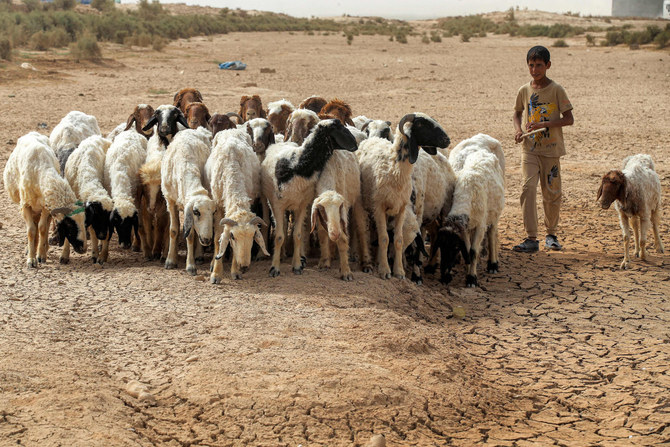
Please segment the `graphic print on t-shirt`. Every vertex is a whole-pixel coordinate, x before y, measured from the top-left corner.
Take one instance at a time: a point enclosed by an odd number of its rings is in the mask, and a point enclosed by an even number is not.
[[[533,93],[530,97],[528,111],[528,119],[529,123],[549,121],[550,116],[557,110],[557,105],[553,103],[539,103],[539,96],[537,93]],[[543,131],[533,135],[531,137],[533,141],[533,150],[542,144],[543,139],[547,138],[548,139],[550,135],[549,129],[545,128]]]

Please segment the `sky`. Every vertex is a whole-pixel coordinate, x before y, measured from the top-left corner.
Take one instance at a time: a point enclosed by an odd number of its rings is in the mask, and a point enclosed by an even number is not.
[[[244,0],[240,1],[216,0],[160,0],[161,3],[181,3],[249,10],[260,10],[284,13],[297,17],[316,17],[339,16],[346,14],[357,16],[379,16],[387,18],[410,19],[422,19],[461,15],[466,15],[505,10],[518,6],[523,9],[562,13],[569,12],[578,12],[582,15],[611,15],[612,0],[461,0],[265,0]],[[137,0],[122,0],[122,3],[133,3]]]

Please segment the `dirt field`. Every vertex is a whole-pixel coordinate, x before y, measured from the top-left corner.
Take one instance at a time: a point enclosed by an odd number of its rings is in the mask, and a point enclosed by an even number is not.
[[[104,63],[69,63],[61,52],[23,54],[38,71],[20,69],[17,62],[4,63],[0,72],[0,96],[4,108],[0,130],[0,164],[3,168],[19,136],[35,129],[47,134],[70,109],[96,115],[105,134],[125,119],[137,103],[170,104],[175,91],[188,85],[200,89],[211,111],[236,111],[242,94],[260,94],[265,103],[285,97],[295,104],[312,94],[349,101],[355,113],[397,122],[404,113],[420,110],[438,119],[455,143],[480,131],[501,139],[507,158],[506,207],[501,218],[501,273],[480,275],[482,288],[465,289],[462,266],[449,288],[429,276],[423,286],[355,271],[353,284],[337,280],[337,270],[319,271],[311,258],[303,276],[294,276],[285,263],[280,278],[268,278],[269,261],[256,262],[242,280],[211,285],[204,264],[195,279],[184,272],[184,252],[180,253],[180,269],[169,271],[113,244],[106,266],[93,266],[87,256],[73,254],[70,265],[58,264],[58,251],[51,247],[47,263],[34,270],[24,266],[25,229],[16,206],[2,189],[0,195],[0,445],[55,446],[163,445],[168,446],[364,446],[374,433],[386,436],[386,446],[659,445],[670,441],[670,257],[651,249],[648,262],[633,260],[630,271],[619,271],[623,250],[616,212],[594,206],[600,177],[630,153],[651,153],[663,183],[662,239],[670,247],[670,132],[670,52],[584,46],[584,38],[568,39],[569,48],[551,48],[553,64],[548,73],[565,87],[574,105],[575,125],[565,131],[568,153],[563,162],[564,200],[560,235],[565,251],[520,255],[510,249],[523,238],[520,210],[520,147],[513,143],[512,109],[518,86],[530,80],[525,65],[525,51],[535,43],[550,45],[554,40],[491,36],[462,43],[456,37],[425,46],[415,37],[405,46],[380,36],[355,38],[350,47],[343,36],[251,32],[172,43],[162,53],[104,45]],[[216,62],[240,59],[249,65],[242,73],[219,70]],[[136,380],[150,393],[139,400],[127,391]],[[465,308],[465,319],[452,318],[452,306]]]

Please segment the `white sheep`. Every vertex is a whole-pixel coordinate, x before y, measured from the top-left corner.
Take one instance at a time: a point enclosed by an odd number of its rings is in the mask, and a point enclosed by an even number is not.
[[[657,251],[664,254],[664,247],[659,234],[660,215],[662,211],[661,184],[651,156],[644,154],[638,154],[624,158],[623,171],[615,170],[610,171],[603,176],[597,198],[601,207],[607,210],[613,201],[619,215],[620,225],[623,233],[624,251],[624,258],[620,266],[621,270],[629,267],[630,259],[629,253],[630,225],[632,221],[635,250],[635,256],[646,260],[646,235],[650,225],[652,226]]]
[[[446,133],[435,120],[424,114],[417,113],[406,115],[401,119],[393,142],[377,137],[365,139],[357,153],[361,169],[363,203],[369,214],[373,216],[378,235],[378,256],[379,274],[384,279],[391,278],[391,271],[388,262],[387,254],[389,239],[387,232],[387,217],[394,217],[395,238],[394,243],[395,252],[393,274],[399,278],[404,278],[404,269],[402,263],[403,239],[403,230],[406,208],[409,202],[412,189],[412,172],[419,153],[419,146],[432,155],[437,153],[436,147],[445,147],[449,145],[449,138]]]
[[[269,256],[258,225],[266,223],[251,211],[251,204],[260,199],[260,163],[251,144],[251,138],[245,130],[237,129],[230,129],[219,132],[214,138],[212,151],[205,165],[206,180],[211,189],[212,198],[216,203],[214,243],[216,255],[212,262],[211,282],[216,284],[221,281],[223,268],[221,260],[229,243],[232,249],[231,275],[233,279],[241,279],[243,272],[247,270],[250,264],[253,242],[257,243],[265,255]]]
[[[338,151],[333,153],[331,157],[326,164],[317,182],[315,191],[316,197],[312,203],[311,220],[312,233],[319,222],[320,224],[318,233],[321,251],[321,257],[319,263],[319,268],[329,268],[331,259],[330,252],[330,241],[336,242],[338,248],[340,263],[340,278],[350,282],[353,278],[349,264],[349,247],[350,235],[355,233],[359,239],[358,244],[362,271],[367,272],[372,271],[370,262],[369,247],[369,236],[367,226],[367,216],[362,204],[360,181],[360,170],[356,155],[350,152]],[[350,208],[352,212],[353,224],[357,231],[352,232],[349,227],[348,219]]]
[[[114,229],[117,233],[120,245],[125,249],[130,248],[132,243],[134,250],[139,251],[140,247],[138,204],[139,170],[146,158],[147,139],[132,129],[120,133],[113,141],[106,154],[104,169],[104,186],[109,191],[114,203],[111,219],[111,226],[108,238],[112,236]]]
[[[37,264],[46,262],[48,244],[47,237],[49,222],[54,216],[60,245],[64,244],[67,239],[77,253],[85,253],[87,245],[84,209],[79,203],[69,184],[60,174],[58,161],[53,151],[49,146],[47,137],[36,132],[31,132],[18,139],[17,144],[6,164],[3,177],[5,189],[12,201],[20,205],[22,215],[26,223],[28,244],[26,266],[35,268]]]
[[[75,194],[85,205],[85,221],[90,237],[92,249],[92,262],[102,264],[107,261],[111,213],[115,207],[109,193],[103,184],[106,153],[112,142],[100,136],[95,135],[83,140],[70,156],[66,164],[64,176],[71,186]],[[61,257],[66,263],[69,258],[69,244],[65,242]],[[102,241],[102,252],[99,252],[98,241]]]
[[[49,145],[56,155],[59,161],[60,172],[63,173],[67,159],[74,149],[85,139],[93,135],[102,135],[96,118],[79,111],[71,111],[55,126],[50,135],[49,140]]]
[[[195,130],[189,129],[178,132],[166,150],[161,163],[161,189],[166,201],[170,219],[170,229],[168,254],[165,264],[165,269],[172,269],[177,267],[177,237],[179,229],[179,211],[184,210],[184,220],[183,231],[187,244],[187,250],[186,271],[192,275],[196,275],[195,256],[195,233],[203,247],[211,244],[213,236],[213,220],[216,209],[216,204],[210,197],[207,189],[203,186],[205,165],[210,153],[211,132],[202,127]]]
[[[457,261],[459,252],[467,265],[466,286],[473,287],[478,286],[477,273],[477,265],[485,234],[488,236],[488,251],[489,255],[487,270],[491,273],[498,272],[498,220],[504,206],[504,179],[498,158],[487,150],[473,151],[465,160],[462,169],[456,172],[456,183],[453,194],[453,203],[449,212],[444,220],[431,250],[440,249],[441,263],[441,281],[448,284],[452,279],[451,272]]]
[[[467,157],[473,152],[479,150],[487,150],[497,157],[501,169],[504,177],[505,171],[505,156],[500,141],[486,134],[480,133],[472,137],[459,142],[450,152],[448,156],[449,161],[454,171],[461,170]]]
[[[261,182],[263,194],[269,201],[275,224],[274,250],[270,272],[270,276],[275,277],[280,274],[280,255],[285,236],[284,227],[284,216],[286,211],[293,211],[295,215],[293,236],[294,246],[292,265],[294,274],[302,274],[305,260],[301,248],[303,225],[308,206],[314,198],[316,181],[335,149],[356,150],[355,139],[347,129],[337,120],[330,119],[319,122],[312,133],[306,138],[302,146],[289,142],[272,145],[267,151],[267,155],[261,166]]]

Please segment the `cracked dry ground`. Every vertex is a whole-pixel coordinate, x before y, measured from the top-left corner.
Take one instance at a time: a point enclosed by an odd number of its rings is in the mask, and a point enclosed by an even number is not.
[[[258,93],[266,102],[284,97],[295,103],[314,93],[349,100],[355,113],[398,120],[407,111],[422,110],[440,121],[455,142],[482,130],[501,140],[508,159],[506,208],[501,218],[501,274],[481,274],[481,289],[465,289],[462,270],[448,289],[429,276],[424,286],[357,273],[353,284],[336,280],[336,271],[317,271],[312,257],[303,276],[293,276],[285,263],[280,278],[268,278],[269,261],[254,263],[244,279],[215,286],[185,274],[183,254],[178,271],[165,271],[160,264],[114,247],[105,267],[92,266],[87,257],[73,255],[70,265],[59,266],[57,250],[50,248],[48,263],[35,270],[23,267],[25,233],[16,207],[2,189],[0,197],[0,445],[67,446],[154,445],[179,446],[328,446],[365,445],[374,432],[385,435],[388,445],[658,445],[670,441],[670,259],[651,250],[648,262],[634,260],[630,271],[620,271],[621,238],[614,210],[597,210],[594,201],[600,176],[630,154],[643,151],[653,155],[662,180],[665,211],[670,204],[667,119],[670,101],[669,52],[584,47],[580,39],[569,40],[570,48],[553,50],[551,74],[564,84],[575,106],[576,125],[566,130],[568,154],[564,159],[563,252],[519,255],[510,250],[521,239],[519,147],[511,143],[511,112],[517,87],[529,79],[524,63],[525,52],[536,40],[493,36],[463,44],[455,38],[427,46],[414,39],[402,46],[383,37],[357,36],[350,47],[342,37],[266,33],[223,36],[177,42],[161,53],[105,45],[102,64],[69,64],[57,54],[34,54],[30,60],[39,72],[24,72],[10,64],[0,71],[0,91],[5,109],[0,136],[0,161],[3,167],[19,136],[46,122],[49,130],[72,108],[96,115],[105,133],[124,120],[136,103],[170,104],[173,92],[183,86],[198,86],[213,111],[235,111],[240,95]],[[235,58],[248,63],[246,72],[221,72],[213,62]],[[125,391],[129,381],[141,381],[155,401],[137,399]],[[668,247],[670,217],[666,211],[660,231]],[[452,305],[466,309],[465,319],[452,318]],[[262,67],[274,68],[276,73],[259,73]]]

